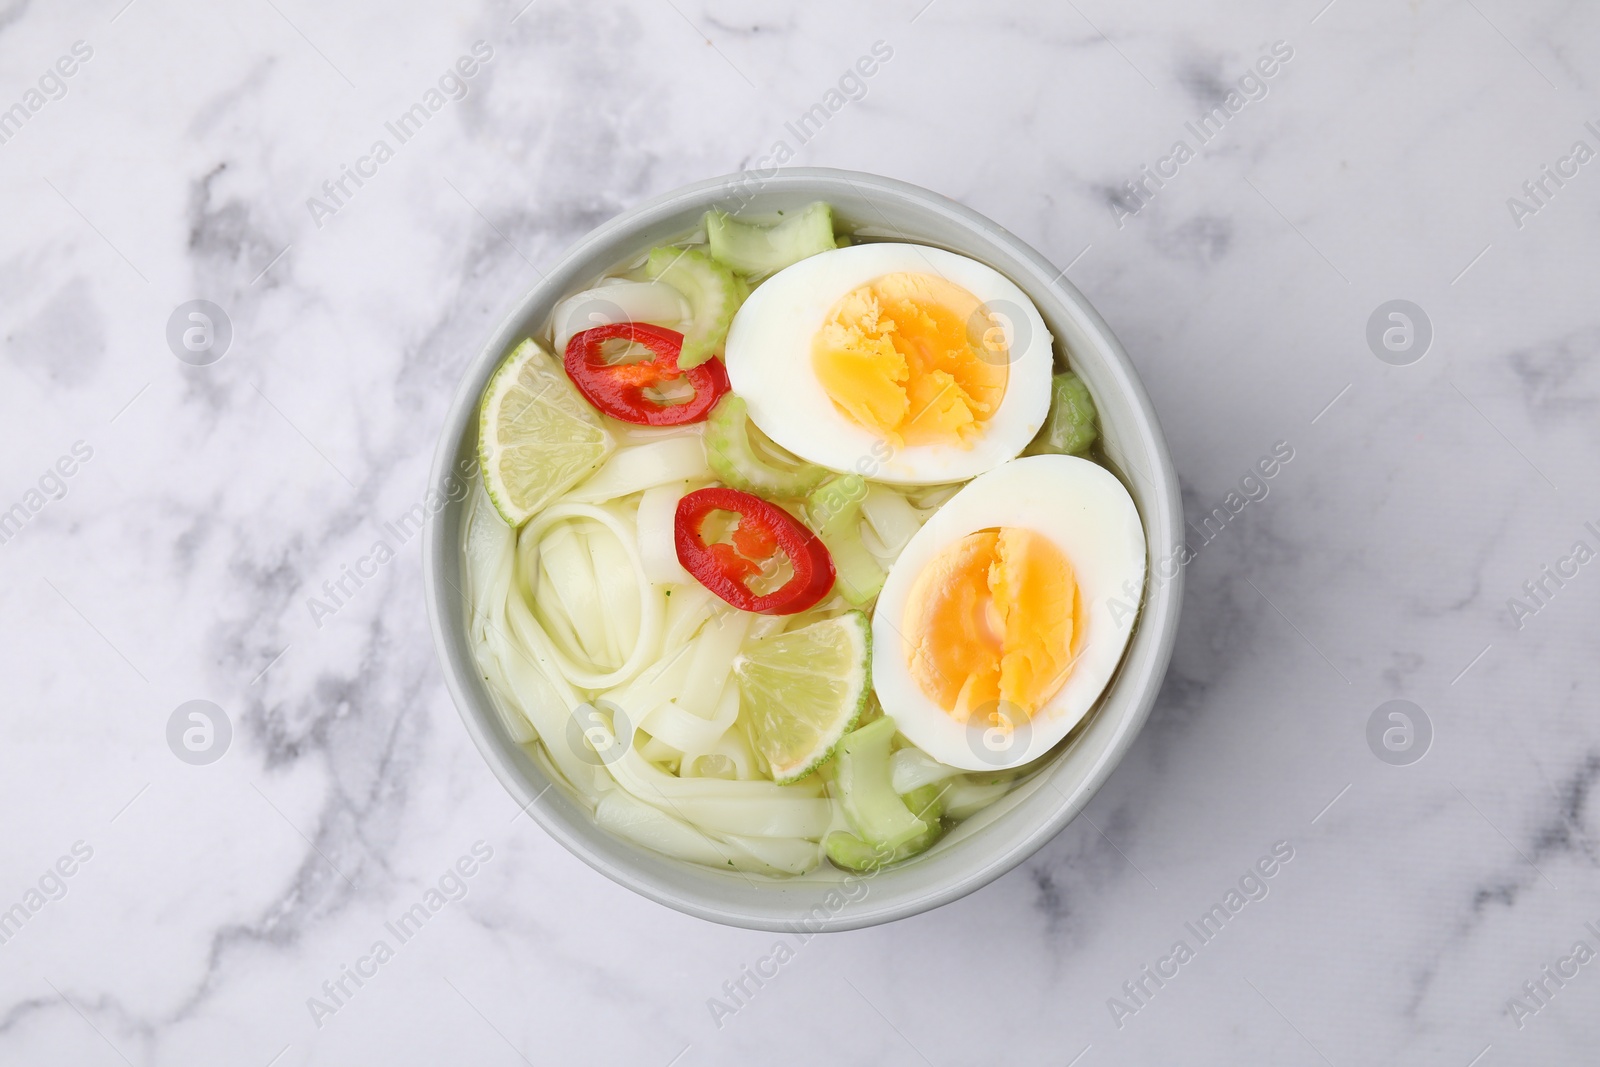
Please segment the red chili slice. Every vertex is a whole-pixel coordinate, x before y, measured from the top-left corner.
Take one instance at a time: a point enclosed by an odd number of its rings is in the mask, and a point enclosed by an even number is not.
[[[596,327],[577,334],[570,339],[564,357],[565,368],[574,385],[596,408],[620,420],[639,425],[668,426],[704,420],[716,401],[731,389],[726,371],[719,358],[685,369],[677,366],[684,336],[678,332],[643,323],[629,322]],[[604,342],[612,340],[631,341],[647,347],[655,357],[636,363],[610,363],[605,359]],[[665,403],[649,394],[684,378],[694,389],[693,397],[680,403]]]
[[[709,487],[686,494],[678,504],[675,522],[675,544],[678,560],[703,586],[737,609],[768,615],[791,615],[814,605],[830,592],[836,578],[833,562],[821,540],[788,513],[757,496],[725,487]],[[754,592],[746,582],[779,552],[787,557],[794,575],[777,590],[763,594]],[[718,510],[737,515],[737,525],[727,542],[707,543],[702,530],[707,519]]]

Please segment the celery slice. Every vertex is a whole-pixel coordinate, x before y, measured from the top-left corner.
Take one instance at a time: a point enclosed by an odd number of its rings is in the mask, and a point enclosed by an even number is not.
[[[1052,398],[1045,424],[1025,451],[1027,455],[1050,454],[1080,454],[1087,451],[1098,438],[1098,417],[1094,402],[1086,386],[1076,374],[1069,371],[1054,376],[1052,383]]]
[[[805,258],[836,247],[830,205],[819,201],[772,226],[745,223],[722,211],[709,211],[703,216],[712,258],[745,275],[762,276],[773,273]]]
[[[903,796],[903,803],[927,824],[927,829],[901,845],[891,848],[873,846],[854,834],[846,831],[836,831],[828,835],[824,842],[825,854],[837,866],[854,871],[872,871],[903,860],[927,850],[942,834],[942,786],[931,783]]]
[[[868,844],[854,834],[847,831],[835,831],[828,834],[824,841],[825,854],[834,865],[851,871],[862,872],[874,871],[902,859],[898,849],[880,849]]]
[[[902,799],[909,809],[933,829],[938,828],[943,812],[943,797],[944,787],[938,783],[929,783],[902,795]]]
[[[748,286],[724,265],[717,262],[700,249],[665,246],[651,249],[644,269],[650,278],[665,282],[682,294],[689,303],[691,313],[678,363],[681,368],[692,368],[721,353],[733,315],[748,294]]]
[[[858,474],[850,473],[836,478],[815,490],[807,499],[804,511],[808,524],[824,543],[833,559],[837,582],[836,587],[853,606],[860,607],[872,601],[880,591],[886,578],[884,569],[867,549],[861,534],[861,510],[868,491],[865,480]]]
[[[722,482],[734,488],[766,497],[791,498],[803,497],[817,487],[828,474],[826,468],[803,462],[793,467],[782,467],[761,457],[751,445],[747,403],[742,397],[730,393],[721,398],[708,416],[705,442],[708,461],[713,471]]]
[[[929,831],[929,824],[912,812],[892,788],[889,767],[890,744],[896,732],[894,720],[882,717],[847,734],[840,740],[836,760],[835,784],[839,787],[841,804],[852,829],[869,845],[882,849],[894,849]]]

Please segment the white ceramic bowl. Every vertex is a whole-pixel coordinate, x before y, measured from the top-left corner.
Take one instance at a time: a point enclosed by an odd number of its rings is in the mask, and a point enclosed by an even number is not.
[[[1148,716],[1170,660],[1181,605],[1182,569],[1169,565],[1182,541],[1182,507],[1172,462],[1147,396],[1121,344],[1079,291],[1039,254],[996,224],[959,204],[913,185],[859,172],[810,168],[777,170],[765,178],[744,173],[691,184],[627,211],[585,236],[524,296],[469,366],[445,417],[429,482],[447,501],[427,522],[423,544],[427,607],[446,682],[471,736],[498,779],[549,833],[598,872],[662,904],[716,922],[757,929],[851,929],[882,923],[931,909],[974,891],[1022,862],[1071,821],[1114,769]],[[1151,574],[1142,615],[1120,667],[1093,713],[1034,775],[996,804],[965,821],[920,858],[870,876],[850,875],[826,865],[802,878],[779,880],[712,869],[656,854],[601,830],[583,806],[550,781],[527,751],[507,736],[478,673],[467,637],[463,574],[460,466],[476,449],[478,400],[490,374],[517,341],[542,327],[557,302],[648,247],[694,229],[709,207],[754,214],[794,209],[817,200],[830,202],[842,227],[940,247],[983,261],[1026,291],[1097,401],[1104,447],[1137,503],[1147,533]]]

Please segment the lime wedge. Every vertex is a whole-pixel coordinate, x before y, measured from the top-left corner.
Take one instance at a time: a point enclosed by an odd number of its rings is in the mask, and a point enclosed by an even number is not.
[[[871,634],[866,614],[853,611],[749,644],[733,665],[754,743],[768,761],[775,781],[785,785],[809,774],[832,757],[836,744],[856,723],[870,690]]]
[[[523,341],[494,372],[485,391],[480,417],[479,457],[487,492],[503,519],[514,527],[526,522],[533,514],[597,469],[616,447],[600,420],[600,416],[569,382],[560,363],[532,339]]]

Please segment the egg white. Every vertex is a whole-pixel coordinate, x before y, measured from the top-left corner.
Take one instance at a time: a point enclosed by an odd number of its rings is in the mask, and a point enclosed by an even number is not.
[[[888,242],[856,245],[821,253],[789,266],[761,284],[734,315],[723,356],[733,390],[747,400],[750,417],[774,442],[803,458],[838,472],[855,471],[873,479],[898,484],[933,484],[967,480],[1018,455],[1036,434],[1048,414],[1053,359],[1052,340],[1038,311],[1021,289],[994,269],[972,259],[932,247]],[[884,275],[900,272],[936,275],[964,288],[990,308],[1020,309],[1013,322],[1000,315],[1011,351],[1006,390],[999,406],[973,445],[921,444],[897,449],[848,417],[833,402],[813,372],[812,343],[840,298]]]
[[[974,479],[946,503],[911,539],[888,575],[873,614],[873,683],[880,703],[902,734],[934,759],[965,770],[994,770],[1020,766],[1048,752],[1092,709],[1119,664],[1135,622],[1146,572],[1147,544],[1138,511],[1123,484],[1107,468],[1078,457],[1045,455],[1016,459]],[[1062,688],[1008,738],[977,720],[961,724],[925,695],[908,666],[909,645],[903,632],[906,603],[918,576],[945,548],[972,532],[1004,526],[1029,528],[1055,544],[1071,564],[1086,618],[1078,657]]]

